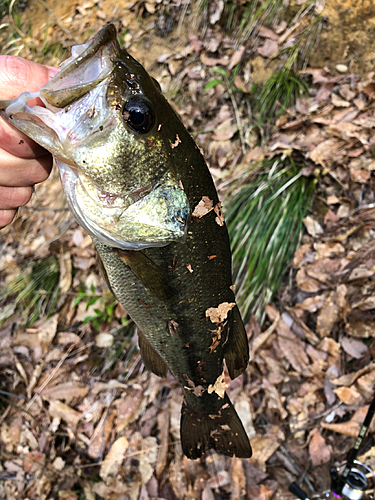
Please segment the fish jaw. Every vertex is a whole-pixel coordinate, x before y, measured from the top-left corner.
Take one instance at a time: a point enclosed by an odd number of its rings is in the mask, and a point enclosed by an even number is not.
[[[121,197],[117,197],[97,189],[95,185],[89,182],[80,182],[79,173],[76,169],[65,163],[57,161],[64,191],[69,205],[78,223],[90,234],[99,238],[101,242],[109,246],[127,250],[139,250],[150,247],[161,247],[186,236],[187,224],[190,213],[188,201],[186,195],[176,182],[171,179],[165,181],[147,195],[127,207]],[[107,198],[106,208],[96,203],[94,197],[103,199]]]
[[[125,98],[128,93],[132,98],[140,89],[134,90],[134,81],[126,89],[126,61],[130,64],[128,72],[132,78],[132,60],[118,45],[115,28],[109,25],[94,38],[85,44],[73,47],[72,56],[61,65],[61,71],[37,92],[21,94],[18,98],[0,102],[0,115],[53,154],[57,164],[67,200],[78,222],[92,235],[96,236],[104,243],[118,248],[135,250],[155,246],[162,246],[185,238],[190,212],[189,201],[173,168],[164,144],[156,136],[155,130],[143,138],[127,131],[121,111],[113,96],[113,89],[123,82]],[[145,171],[133,168],[147,156]],[[28,103],[38,97],[44,104],[31,107]],[[129,162],[128,150],[133,152],[133,158]],[[125,75],[121,81],[122,70]]]

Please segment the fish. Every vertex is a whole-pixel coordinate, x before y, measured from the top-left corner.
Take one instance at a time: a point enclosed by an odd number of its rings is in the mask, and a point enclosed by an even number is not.
[[[226,392],[225,364],[231,379],[238,377],[248,366],[249,350],[246,332],[235,298],[232,280],[230,243],[221,205],[212,177],[200,150],[176,113],[164,96],[158,83],[128,52],[120,47],[114,25],[109,24],[86,43],[72,47],[72,55],[60,65],[60,71],[37,92],[24,92],[16,99],[0,101],[0,116],[53,154],[67,201],[78,223],[90,234],[97,252],[99,266],[110,289],[137,325],[140,351],[144,365],[158,376],[165,378],[169,369],[181,385],[183,393],[180,428],[182,450],[189,459],[197,459],[212,448],[223,455],[250,458],[252,451],[246,431]],[[30,107],[28,102],[38,97],[40,104]]]

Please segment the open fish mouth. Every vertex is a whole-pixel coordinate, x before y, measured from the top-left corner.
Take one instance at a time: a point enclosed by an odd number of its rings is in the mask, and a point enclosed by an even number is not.
[[[109,24],[98,35],[86,43],[72,48],[72,55],[60,65],[61,71],[36,93],[25,92],[15,99],[0,102],[0,113],[6,120],[52,153],[58,166],[63,187],[68,203],[78,222],[92,235],[97,237],[102,243],[119,248],[137,250],[148,247],[163,246],[185,237],[190,211],[188,199],[177,176],[168,168],[161,167],[162,161],[156,158],[154,171],[147,164],[147,174],[135,177],[133,165],[139,157],[141,165],[148,152],[144,146],[146,139],[126,129],[122,112],[111,100],[110,88],[117,73],[125,67],[130,56],[122,51],[117,41],[115,28]],[[130,70],[120,82],[125,87],[122,96],[133,98],[136,93],[132,79],[134,76]],[[127,155],[121,152],[126,150],[129,142],[135,159],[129,167]],[[28,106],[29,100],[39,97],[45,106]],[[154,131],[150,131],[147,143],[158,144]]]

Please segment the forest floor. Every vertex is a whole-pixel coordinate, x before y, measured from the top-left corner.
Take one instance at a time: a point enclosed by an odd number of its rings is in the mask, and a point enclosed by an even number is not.
[[[309,85],[309,92],[281,114],[260,142],[246,110],[255,84],[262,84],[286,63],[279,51],[290,46],[303,21],[258,27],[255,37],[241,45],[219,23],[224,1],[211,2],[204,29],[189,11],[189,3],[155,0],[55,1],[31,0],[15,25],[9,16],[4,18],[2,53],[10,53],[55,65],[67,56],[61,48],[84,42],[109,21],[117,26],[123,45],[158,81],[205,155],[217,186],[224,199],[230,177],[245,175],[251,164],[269,158],[295,156],[304,167],[303,175],[316,179],[314,201],[309,215],[304,219],[305,232],[274,301],[266,306],[266,319],[261,325],[253,315],[246,326],[252,357],[246,372],[232,382],[227,376],[228,392],[251,440],[254,456],[248,460],[224,457],[213,452],[198,460],[191,461],[181,453],[179,426],[182,397],[180,386],[170,374],[163,380],[145,370],[138,351],[136,333],[122,307],[112,299],[98,271],[91,239],[76,223],[65,202],[57,172],[37,188],[31,203],[22,209],[14,223],[0,233],[0,284],[3,290],[0,333],[0,498],[87,500],[102,498],[120,500],[249,499],[292,499],[287,486],[294,480],[312,497],[330,489],[330,467],[344,462],[357,437],[375,387],[375,284],[375,192],[375,106],[374,51],[369,49],[375,24],[375,8],[372,2],[327,1],[320,41],[301,73]],[[360,452],[360,460],[375,468],[374,421]],[[5,295],[10,283],[19,294]],[[218,84],[206,85],[220,75]]]

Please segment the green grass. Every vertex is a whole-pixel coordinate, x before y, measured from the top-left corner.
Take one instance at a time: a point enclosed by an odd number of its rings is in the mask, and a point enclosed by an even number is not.
[[[272,26],[276,25],[279,21],[283,12],[287,10],[287,5],[285,5],[284,0],[251,0],[246,2],[238,28],[237,35],[238,40],[243,43],[251,37],[254,32],[256,32],[259,25]]]
[[[246,322],[252,313],[262,322],[264,318],[264,306],[272,300],[280,285],[284,274],[299,243],[303,225],[302,221],[311,205],[315,181],[302,175],[302,168],[290,158],[277,157],[265,161],[257,172],[252,175],[248,182],[237,181],[229,191],[226,201],[226,219],[231,240],[233,257],[234,282],[237,286],[236,294],[238,304]]]
[[[20,313],[21,317],[22,323],[28,326],[32,325],[35,321],[41,317],[49,317],[52,313],[59,297],[60,287],[59,288],[60,271],[57,257],[51,256],[43,260],[34,263],[31,267],[28,264],[23,271],[0,291],[0,300],[4,305],[0,314],[0,324],[16,313]],[[12,303],[8,302],[13,298]]]
[[[48,12],[46,17],[47,21],[42,38],[36,40],[34,35],[32,23],[25,15],[21,15],[18,6],[22,7],[22,2],[5,0],[7,6],[7,22],[0,25],[0,54],[19,55],[43,64],[54,65],[58,64],[66,55],[68,51],[59,40],[52,40],[49,34],[50,22],[50,16]],[[0,16],[2,11],[0,5]],[[0,0],[0,3],[4,0]]]
[[[255,103],[254,110],[256,114],[259,125],[262,126],[267,122],[274,121],[290,107],[295,104],[298,98],[308,94],[308,86],[304,80],[290,68],[284,67],[281,71],[273,74],[255,95]]]

